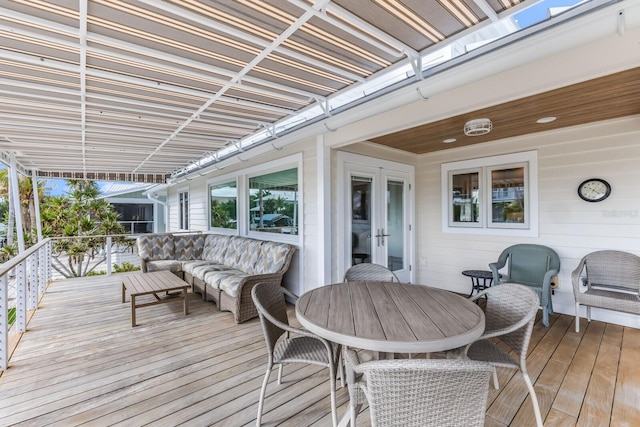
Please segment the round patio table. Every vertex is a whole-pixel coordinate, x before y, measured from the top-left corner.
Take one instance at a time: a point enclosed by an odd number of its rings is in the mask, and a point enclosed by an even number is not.
[[[472,302],[452,292],[425,286],[392,282],[363,281],[359,282],[345,282],[324,286],[305,293],[297,300],[296,315],[300,323],[308,330],[330,341],[350,347],[390,353],[429,353],[453,349],[467,344],[477,339],[484,332],[485,318],[482,309]]]

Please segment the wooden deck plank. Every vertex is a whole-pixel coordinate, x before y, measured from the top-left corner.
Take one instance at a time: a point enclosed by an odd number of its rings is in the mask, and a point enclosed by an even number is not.
[[[622,348],[620,356],[620,362],[611,419],[611,426],[636,426],[640,425],[640,370],[638,366],[640,347],[640,330],[626,327],[625,326],[623,334]]]
[[[557,397],[554,401],[553,408],[557,410],[565,413],[575,418],[579,416],[583,401],[601,343],[605,328],[605,324],[601,322],[591,321],[588,325],[577,352],[567,373],[564,379]]]
[[[190,315],[184,316],[180,305],[166,304],[149,307],[139,312],[141,325],[131,329],[129,303],[120,303],[120,280],[113,276],[54,282],[32,319],[8,369],[0,378],[0,425],[17,424],[60,426],[91,425],[210,425],[223,426],[254,425],[259,391],[267,361],[262,331],[257,318],[237,326],[230,313],[219,312],[213,303],[202,301],[198,295],[189,294]],[[640,331],[593,321],[578,334],[573,331],[573,316],[554,314],[549,328],[542,326],[538,315],[530,345],[528,365],[547,427],[585,425],[640,426],[640,371],[636,368],[640,355]],[[326,368],[289,364],[285,369],[284,385],[278,386],[274,370],[265,403],[264,425],[325,427],[331,425],[329,390]],[[499,370],[500,390],[490,389],[490,406],[485,423],[490,427],[528,427],[533,419],[530,400],[521,377],[512,370]],[[347,392],[345,388],[337,388],[339,418],[347,409]],[[358,427],[371,425],[367,408],[358,416]],[[297,325],[294,312],[290,306],[291,323]]]

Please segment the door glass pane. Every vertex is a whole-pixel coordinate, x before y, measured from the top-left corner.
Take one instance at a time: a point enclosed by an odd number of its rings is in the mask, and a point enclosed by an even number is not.
[[[521,224],[525,222],[525,194],[524,167],[516,167],[518,168],[500,169],[495,169],[491,171],[491,183],[492,223],[512,223]]]
[[[353,176],[351,182],[351,227],[351,245],[352,265],[364,262],[371,262],[371,232],[372,228],[371,219],[371,200],[372,182],[371,178]]]
[[[479,172],[471,172],[469,173],[456,173],[451,176],[452,182],[451,191],[452,215],[451,219],[453,223],[479,223]]]
[[[385,233],[385,237],[387,248],[388,268],[394,271],[402,269],[404,265],[404,232],[405,228],[404,221],[404,182],[389,180],[387,183],[387,221]]]

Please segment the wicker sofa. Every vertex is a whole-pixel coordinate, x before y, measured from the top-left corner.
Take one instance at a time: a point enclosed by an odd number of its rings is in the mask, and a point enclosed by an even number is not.
[[[640,257],[627,252],[611,250],[603,250],[590,253],[583,257],[576,269],[572,273],[572,283],[576,305],[576,321],[575,330],[579,333],[580,305],[586,305],[587,319],[591,321],[591,307],[601,308],[635,314],[640,314]]]
[[[142,271],[147,272],[162,270],[170,270],[191,285],[193,290],[202,294],[203,299],[214,301],[220,310],[232,312],[237,324],[258,316],[257,311],[251,297],[251,290],[256,283],[265,282],[280,286],[283,277],[289,267],[295,248],[289,244],[265,241],[236,236],[213,234],[178,234],[164,233],[138,235],[137,242]]]

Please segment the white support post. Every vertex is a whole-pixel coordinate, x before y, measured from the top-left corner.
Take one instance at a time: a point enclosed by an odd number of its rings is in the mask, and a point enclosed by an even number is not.
[[[20,206],[19,190],[17,174],[17,163],[14,154],[10,154],[10,161],[9,175],[11,194],[10,193],[11,200],[10,206],[11,206],[15,214],[14,213],[16,228],[16,232],[18,240],[18,248],[20,254],[25,251],[24,237],[24,231]]]
[[[8,333],[9,329],[8,320],[8,291],[7,274],[0,276],[0,370],[6,371],[8,364]]]
[[[317,278],[319,286],[334,282],[331,276],[332,272],[331,244],[332,240],[331,205],[331,181],[330,148],[325,147],[323,134],[317,136],[316,145],[317,167],[317,187],[318,225],[318,236],[317,247],[319,252],[318,257],[318,273]],[[304,289],[305,292],[310,289]]]
[[[112,256],[112,237],[107,235],[106,240],[106,256],[107,270],[107,274],[109,277],[112,273],[112,265],[111,263],[112,259],[111,254]]]
[[[15,324],[17,333],[22,333],[26,331],[27,300],[27,287],[26,264],[26,260],[24,260],[15,267],[16,277],[16,320]]]
[[[35,170],[33,170],[31,179],[32,179],[34,199],[35,219],[37,234],[38,242],[41,242],[43,240],[42,231],[40,209],[39,202],[38,181]]]

